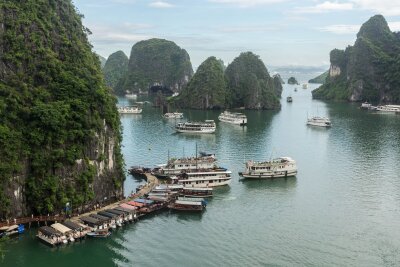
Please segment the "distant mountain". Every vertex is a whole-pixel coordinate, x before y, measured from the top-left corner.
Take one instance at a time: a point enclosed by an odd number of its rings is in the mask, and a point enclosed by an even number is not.
[[[288,80],[288,84],[293,85],[298,85],[299,84],[295,77],[290,77]]]
[[[362,25],[358,34],[354,46],[349,46],[344,50],[340,50],[336,49],[331,51],[330,56],[331,65],[329,70],[329,74],[324,85],[313,91],[313,97],[319,99],[329,99],[355,101],[396,102],[400,102],[400,88],[399,84],[400,78],[400,34],[391,32],[384,17],[380,15],[375,15]]]
[[[107,86],[108,86],[114,89],[120,79],[126,74],[128,66],[128,62],[129,60],[125,53],[121,51],[117,51],[109,56],[103,69],[104,76]],[[124,92],[115,92],[121,94]]]
[[[105,68],[104,67],[106,63],[107,59],[101,56],[102,55],[97,55],[99,58],[101,66],[101,68]]]
[[[329,74],[329,70],[328,70],[314,78],[309,80],[308,82],[311,83],[324,84],[326,79],[327,78]]]
[[[226,85],[224,76],[223,61],[222,63],[214,57],[210,57],[202,63],[198,68],[196,72],[177,99],[177,104],[181,107],[197,109],[204,109],[221,108],[225,107],[226,93]]]
[[[228,66],[225,72],[225,76],[227,81],[227,104],[231,107],[243,107],[247,109],[280,109],[280,103],[278,97],[280,97],[279,92],[274,86],[274,81],[269,74],[267,69],[261,59],[256,55],[251,52],[245,52],[247,53],[242,53],[230,64]]]
[[[129,60],[127,73],[118,83],[116,90],[119,92],[123,92],[127,90],[138,92],[139,90],[146,91],[154,84],[158,84],[169,88],[174,91],[179,91],[186,85],[193,74],[193,70],[188,53],[173,42],[167,40],[154,38],[136,43],[132,48]]]

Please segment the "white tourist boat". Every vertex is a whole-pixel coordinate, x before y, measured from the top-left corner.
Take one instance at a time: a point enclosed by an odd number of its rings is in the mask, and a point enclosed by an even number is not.
[[[307,125],[313,126],[324,127],[331,127],[332,125],[332,124],[329,118],[323,117],[313,116],[315,117],[309,118],[307,120]]]
[[[297,173],[297,166],[295,160],[289,157],[280,157],[270,161],[260,162],[249,161],[246,163],[245,172],[239,172],[239,175],[245,178],[249,178],[258,179],[286,177],[295,176]]]
[[[131,93],[126,93],[125,96],[125,98],[130,99],[137,99],[137,94]]]
[[[241,113],[237,113],[226,111],[224,111],[224,112],[220,114],[218,118],[220,121],[234,124],[243,126],[247,124],[247,118],[245,114]]]
[[[205,120],[205,122],[186,122],[178,123],[175,127],[176,132],[183,133],[214,133],[216,129],[216,125],[214,121],[215,120]]]
[[[137,106],[121,106],[123,107],[118,107],[118,112],[121,114],[138,114],[142,113],[142,109]]]
[[[400,105],[384,105],[382,106],[377,106],[375,110],[379,112],[386,113],[400,113]]]
[[[176,183],[185,187],[196,188],[200,188],[220,186],[229,184],[231,180],[231,172],[224,168],[218,167],[216,163],[218,161],[213,154],[201,153],[201,157],[194,157],[175,159],[169,160],[167,164],[159,165],[153,172],[156,177],[173,177]]]
[[[183,117],[183,113],[175,112],[171,113],[166,113],[162,116],[166,119],[182,119]]]
[[[371,109],[372,105],[366,101],[367,102],[364,102],[362,103],[360,108],[365,109]]]
[[[307,89],[308,88],[308,84],[307,83],[303,83],[305,84],[302,84],[302,89]]]

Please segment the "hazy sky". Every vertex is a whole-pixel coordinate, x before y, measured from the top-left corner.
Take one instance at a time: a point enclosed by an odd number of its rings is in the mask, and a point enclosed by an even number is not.
[[[251,51],[259,55],[267,66],[301,65],[316,66],[329,65],[329,52],[336,47],[341,49],[353,44],[360,25],[373,15],[378,14],[384,15],[393,31],[400,31],[400,0],[368,0],[322,1],[315,0],[303,1],[279,0],[166,0],[161,1],[139,0],[74,0],[74,4],[85,17],[83,23],[94,33],[89,37],[97,53],[105,57],[118,50],[122,50],[129,56],[132,45],[139,41],[155,37],[167,39],[175,42],[189,53],[192,63],[195,68],[209,56],[215,56],[229,63],[242,52]]]

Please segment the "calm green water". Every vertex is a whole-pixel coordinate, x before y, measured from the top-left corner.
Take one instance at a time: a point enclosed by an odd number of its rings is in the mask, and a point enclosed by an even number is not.
[[[327,103],[311,100],[310,89],[304,90],[298,86],[298,92],[293,92],[293,86],[286,85],[282,99],[282,110],[278,112],[266,111],[246,111],[249,123],[245,128],[219,123],[215,135],[193,135],[175,134],[173,130],[174,122],[162,120],[160,111],[147,105],[141,116],[127,115],[122,117],[124,132],[123,150],[127,165],[142,165],[151,166],[166,162],[168,150],[171,156],[194,155],[196,142],[200,150],[216,153],[221,165],[230,169],[233,173],[231,186],[217,189],[204,214],[183,214],[165,211],[119,230],[106,240],[90,240],[53,249],[36,241],[34,230],[7,244],[7,251],[0,266],[223,266],[262,266],[269,265],[292,266],[400,266],[400,115],[379,115],[359,110],[357,105],[342,103]],[[299,172],[296,178],[261,181],[240,181],[237,172],[242,170],[244,159],[268,159],[277,156],[290,156],[298,161]],[[329,115],[334,126],[330,129],[309,128],[305,124],[307,114]],[[186,119],[217,119],[219,112],[185,111]],[[143,181],[128,177],[124,188],[127,194]],[[286,103],[286,97],[289,93],[295,100],[292,104]]]

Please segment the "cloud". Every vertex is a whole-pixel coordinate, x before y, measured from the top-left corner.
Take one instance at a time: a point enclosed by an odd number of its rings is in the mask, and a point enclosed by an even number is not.
[[[395,16],[400,15],[400,1],[396,0],[351,0],[356,6],[362,9],[369,10],[371,10],[380,14],[387,16]]]
[[[236,26],[222,27],[215,29],[219,32],[226,33],[245,33],[264,32],[268,32],[280,30],[283,27],[276,26],[270,25],[272,26],[264,25],[250,25],[248,26]]]
[[[167,2],[161,1],[155,1],[157,2],[153,2],[149,4],[150,7],[157,8],[171,8],[175,6]]]
[[[261,5],[265,5],[279,3],[286,2],[289,0],[209,0],[209,2],[212,2],[222,4],[226,4],[234,6],[242,7],[244,8],[248,7],[252,7]]]
[[[354,34],[358,32],[360,28],[360,25],[347,25],[341,24],[343,25],[332,25],[316,28],[319,30],[323,32],[328,32],[336,34]]]
[[[92,33],[90,36],[90,40],[97,45],[104,45],[127,44],[133,45],[132,44],[138,41],[148,39],[152,37],[148,34],[141,33],[140,30],[148,29],[152,28],[152,25],[145,24],[123,23],[119,25],[110,25],[104,26],[96,24],[88,26]]]
[[[323,13],[334,11],[345,11],[352,10],[355,6],[351,3],[340,3],[336,1],[335,2],[325,1],[325,2],[317,4],[314,6],[298,7],[291,11],[294,13],[308,14]]]
[[[361,25],[347,25],[343,24],[339,25],[340,24],[336,25],[331,25],[317,28],[317,30],[324,32],[327,32],[337,34],[350,34],[354,35],[354,34],[358,33],[359,29],[360,29]],[[393,31],[400,31],[400,21],[398,22],[388,22],[389,28]]]

